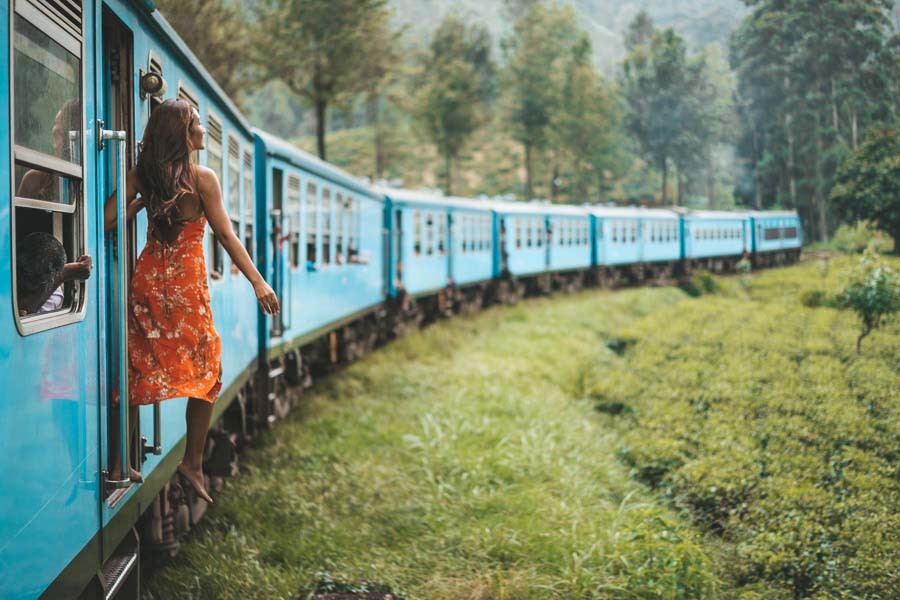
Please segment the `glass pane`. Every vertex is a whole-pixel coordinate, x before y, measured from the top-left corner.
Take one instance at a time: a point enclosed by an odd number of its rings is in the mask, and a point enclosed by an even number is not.
[[[239,219],[240,211],[240,193],[239,164],[235,161],[229,161],[229,213],[234,219]]]
[[[20,16],[15,15],[14,68],[15,144],[23,146],[77,164],[81,165],[81,141],[82,133],[80,60],[47,35]]]
[[[81,188],[81,181],[65,177],[40,169],[27,167],[20,164],[15,165],[15,188],[17,197],[71,205],[80,198]]]

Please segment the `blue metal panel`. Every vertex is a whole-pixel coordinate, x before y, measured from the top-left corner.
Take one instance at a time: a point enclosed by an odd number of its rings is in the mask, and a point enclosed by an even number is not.
[[[264,163],[263,172],[257,166],[258,214],[265,215],[274,207],[271,186],[273,168],[283,170],[285,183],[290,176],[299,178],[301,191],[300,214],[300,252],[298,267],[291,267],[286,244],[281,250],[285,290],[283,295],[284,311],[290,316],[281,339],[286,343],[382,302],[385,291],[385,271],[384,199],[351,176],[263,132],[257,131],[257,163]],[[307,267],[307,217],[305,208],[310,201],[320,208],[323,187],[329,187],[333,207],[338,193],[357,201],[359,208],[359,262],[348,262],[345,243],[342,263],[336,263],[336,235],[330,238],[330,265],[322,261],[322,219],[317,221],[317,262]],[[270,219],[259,217],[257,239],[265,265],[273,264],[274,254]],[[316,184],[316,199],[306,197],[308,183]],[[260,326],[266,336],[271,324],[270,317],[264,317]],[[269,338],[265,348],[270,349],[282,341]]]
[[[591,217],[586,213],[581,216],[572,216],[550,215],[547,219],[552,232],[550,236],[548,270],[555,271],[589,268],[592,262]]]
[[[495,238],[493,213],[488,210],[470,210],[457,207],[450,209],[452,227],[449,246],[451,251],[450,274],[455,285],[464,285],[489,279],[493,276],[493,261]]]
[[[740,256],[745,248],[744,236],[745,224],[750,217],[743,213],[705,212],[689,213],[684,218],[684,256],[688,259],[727,256]]]
[[[547,270],[547,253],[545,247],[546,238],[545,217],[539,213],[506,213],[502,214],[506,229],[506,236],[505,243],[507,255],[507,267],[510,273],[517,276],[524,276],[538,274]]]
[[[98,349],[101,343],[97,305],[102,274],[95,272],[87,283],[87,307],[84,320],[22,337],[16,328],[12,303],[11,238],[11,200],[8,190],[0,200],[0,250],[7,258],[0,262],[0,385],[0,439],[4,440],[0,465],[4,480],[0,488],[0,597],[14,600],[36,598],[99,530],[98,421]],[[0,113],[7,115],[4,125],[6,143],[0,145],[0,172],[7,183],[1,188],[7,191],[11,182],[10,31],[11,2],[0,16],[0,33],[5,42],[0,50],[0,75],[5,83],[0,90]],[[94,164],[93,138],[86,137],[84,204],[88,226],[84,239],[87,253],[97,257],[100,244],[96,231],[100,206],[91,200],[98,191],[91,175]],[[92,46],[94,23],[89,6],[85,11],[84,26],[86,41],[83,57],[86,90],[84,112],[89,124],[94,114]]]

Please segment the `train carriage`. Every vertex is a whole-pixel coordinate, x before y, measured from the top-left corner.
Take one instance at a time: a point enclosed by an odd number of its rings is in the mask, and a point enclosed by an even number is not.
[[[287,367],[290,380],[304,377],[304,361],[337,362],[339,353],[357,351],[356,338],[363,334],[372,345],[373,315],[382,303],[386,292],[384,273],[385,233],[382,226],[384,210],[383,198],[360,180],[265,132],[256,130],[258,205],[259,216],[257,237],[259,269],[272,284],[282,304],[282,311],[276,316],[260,316],[260,359],[268,373]],[[301,348],[324,339],[327,348],[309,347],[305,357]]]
[[[412,298],[435,295],[438,304],[435,308],[440,312],[458,308],[473,308],[481,305],[494,273],[493,253],[494,241],[494,215],[487,203],[473,200],[441,196],[432,192],[391,189],[383,189],[383,193],[388,203],[387,214],[389,236],[392,242],[389,260],[390,297],[395,298],[402,295]]]
[[[103,236],[103,200],[119,188],[125,172],[136,161],[136,149],[149,114],[162,99],[179,96],[196,106],[209,132],[208,147],[196,158],[218,173],[235,232],[245,240],[255,218],[252,196],[253,141],[249,125],[150,3],[141,1],[77,2],[73,0],[14,0],[1,19],[8,42],[0,59],[11,91],[0,98],[10,116],[11,144],[2,148],[10,189],[9,202],[3,202],[0,235],[12,260],[4,264],[2,300],[8,305],[0,330],[0,346],[6,351],[0,385],[5,392],[0,417],[9,429],[1,465],[6,478],[0,499],[0,594],[5,598],[63,597],[76,594],[87,586],[101,593],[136,585],[137,537],[133,528],[137,515],[161,500],[159,493],[183,453],[185,398],[151,407],[140,407],[138,423],[128,424],[126,406],[113,406],[110,400],[114,391],[126,392],[127,347],[120,331],[125,330],[127,277],[146,241],[146,217],[141,215],[119,236]],[[223,391],[215,413],[221,415],[256,368],[257,338],[255,297],[247,281],[235,274],[221,247],[208,230],[204,248],[210,272],[209,287],[216,327],[222,339]],[[22,315],[17,300],[17,245],[34,232],[47,232],[63,244],[69,261],[81,255],[92,256],[95,269],[88,281],[66,283],[60,307],[47,313]],[[145,484],[136,484],[110,473],[115,462],[142,470]],[[137,429],[136,444],[118,444],[131,425]]]
[[[755,262],[760,266],[767,266],[795,261],[799,255],[803,242],[803,234],[799,216],[796,211],[750,211],[749,215],[748,234]]]
[[[682,218],[682,257],[690,266],[701,265],[711,266],[714,270],[722,270],[727,265],[734,265],[745,252],[750,252],[750,218],[748,213],[737,211],[688,211]]]

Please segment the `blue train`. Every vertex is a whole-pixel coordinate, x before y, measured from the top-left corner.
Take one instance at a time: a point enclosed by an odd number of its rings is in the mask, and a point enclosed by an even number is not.
[[[9,0],[0,23],[5,40],[0,59],[6,85],[0,93],[0,104],[9,116],[7,144],[0,146],[0,162],[10,184],[8,200],[0,202],[0,250],[8,259],[0,264],[0,376],[3,453],[0,463],[0,599],[138,597],[140,547],[175,552],[180,535],[200,519],[206,506],[173,476],[184,446],[184,399],[141,408],[135,424],[111,398],[128,366],[125,327],[127,278],[147,235],[143,214],[117,237],[103,235],[102,200],[122,189],[122,176],[133,163],[149,113],[165,98],[179,96],[197,107],[208,130],[207,146],[196,158],[218,174],[233,227],[282,301],[283,311],[272,318],[259,312],[250,284],[237,274],[216,238],[208,231],[205,244],[212,307],[223,350],[223,390],[216,405],[204,465],[211,485],[235,472],[238,449],[287,413],[315,374],[356,359],[376,345],[426,321],[498,302],[514,302],[526,294],[623,281],[668,280],[698,268],[728,271],[745,254],[762,267],[796,260],[803,241],[795,212],[679,212],[657,209],[573,206],[449,198],[425,192],[375,188],[269,134],[253,129],[148,0]],[[31,306],[28,299],[35,236],[62,248],[75,273],[82,256],[92,257],[94,268],[87,280],[74,275],[58,282],[51,305]],[[115,477],[115,464],[139,467],[145,482],[138,484]]]

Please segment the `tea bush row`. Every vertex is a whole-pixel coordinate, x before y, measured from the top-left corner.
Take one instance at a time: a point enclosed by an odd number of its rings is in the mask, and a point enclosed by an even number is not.
[[[872,334],[871,342],[858,357],[853,346],[859,327],[853,315],[818,303],[800,302],[806,291],[835,290],[852,260],[838,259],[828,266],[815,263],[754,275],[748,296],[734,293],[723,279],[719,295],[704,296],[650,315],[617,336],[632,341],[611,367],[598,368],[585,384],[599,406],[620,408],[604,417],[621,428],[620,456],[633,470],[633,474],[690,510],[696,521],[731,547],[732,557],[721,573],[742,598],[855,598],[884,599],[900,597],[900,419],[900,328],[894,325]]]

